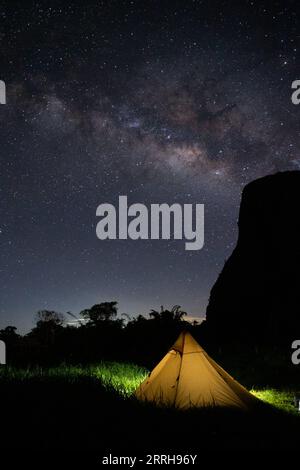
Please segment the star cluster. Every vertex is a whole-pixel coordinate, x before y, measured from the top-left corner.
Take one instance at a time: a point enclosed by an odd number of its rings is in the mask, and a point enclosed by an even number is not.
[[[0,107],[1,130],[0,276],[1,280],[0,315],[1,325],[14,324],[24,330],[30,328],[34,311],[44,308],[76,312],[98,301],[118,300],[122,311],[132,314],[143,313],[160,305],[180,304],[194,316],[204,316],[210,288],[234,245],[237,233],[236,225],[241,189],[250,180],[272,172],[300,168],[298,108],[291,103],[291,83],[298,77],[299,24],[295,2],[270,2],[156,1],[113,1],[107,2],[90,2],[76,6],[74,2],[39,2],[2,6],[0,12],[2,24],[1,79],[5,80],[7,88],[7,104]],[[205,248],[199,252],[187,253],[179,241],[117,241],[99,242],[95,235],[95,208],[102,202],[117,203],[118,195],[127,194],[130,203],[204,203],[206,211]]]

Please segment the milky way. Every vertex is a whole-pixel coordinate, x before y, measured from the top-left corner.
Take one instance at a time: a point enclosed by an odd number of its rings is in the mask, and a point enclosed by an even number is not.
[[[291,103],[291,82],[299,77],[297,65],[299,32],[295,2],[275,2],[272,8],[263,2],[183,2],[111,2],[93,2],[77,7],[65,1],[63,7],[54,1],[52,7],[43,2],[34,5],[1,7],[2,34],[1,73],[7,87],[7,104],[0,107],[1,131],[1,202],[0,213],[1,271],[0,326],[14,324],[24,331],[31,327],[34,313],[43,308],[77,312],[99,301],[119,300],[120,312],[132,314],[145,313],[152,308],[180,304],[193,316],[204,316],[210,289],[235,244],[239,202],[243,186],[253,179],[272,172],[300,167],[299,142],[299,109]],[[120,195],[127,195],[130,203],[204,203],[206,212],[205,247],[200,252],[186,253],[179,241],[98,241],[95,234],[96,208],[102,202],[116,203]]]

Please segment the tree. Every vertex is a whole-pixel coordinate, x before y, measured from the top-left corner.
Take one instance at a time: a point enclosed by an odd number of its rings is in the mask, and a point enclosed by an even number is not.
[[[8,326],[3,329],[0,330],[0,339],[4,341],[5,343],[10,344],[11,344],[17,341],[20,337],[21,336],[16,333],[17,328],[14,326]]]
[[[80,311],[80,315],[87,319],[89,323],[95,326],[102,322],[108,322],[117,316],[118,308],[116,300],[111,302],[104,302],[96,304],[89,309],[86,309],[81,312]]]
[[[55,340],[56,334],[63,329],[64,319],[64,315],[55,311],[43,310],[39,310],[36,315],[36,327],[32,329],[28,336],[32,336],[36,338],[45,345],[53,344]]]
[[[187,315],[187,313],[180,308],[182,307],[178,305],[174,305],[171,310],[164,309],[162,305],[160,311],[157,311],[152,309],[149,314],[150,317],[157,321],[179,322],[183,320],[183,317]]]
[[[51,325],[54,326],[62,326],[64,322],[64,315],[55,311],[43,310],[39,310],[36,315],[36,323],[37,327],[45,324],[49,326]]]

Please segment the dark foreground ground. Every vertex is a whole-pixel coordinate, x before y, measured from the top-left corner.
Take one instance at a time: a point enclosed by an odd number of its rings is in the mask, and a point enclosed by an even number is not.
[[[265,405],[254,412],[247,413],[226,409],[191,410],[187,412],[159,408],[139,403],[135,399],[122,395],[112,386],[107,386],[92,376],[80,376],[66,380],[65,376],[41,376],[22,378],[1,377],[0,384],[1,416],[1,455],[27,455],[45,452],[50,456],[63,453],[73,459],[84,452],[100,461],[103,455],[145,455],[151,453],[193,453],[199,455],[205,451],[216,452],[245,450],[249,455],[253,450],[278,451],[293,451],[298,448],[300,440],[300,417],[295,413],[290,413]]]

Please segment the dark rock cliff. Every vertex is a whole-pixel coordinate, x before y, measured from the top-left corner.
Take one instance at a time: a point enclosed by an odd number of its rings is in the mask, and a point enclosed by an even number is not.
[[[207,325],[210,337],[220,342],[237,342],[274,344],[300,339],[300,171],[279,173],[261,178],[248,184],[243,191],[239,217],[239,235],[237,245],[212,289],[207,310]]]

